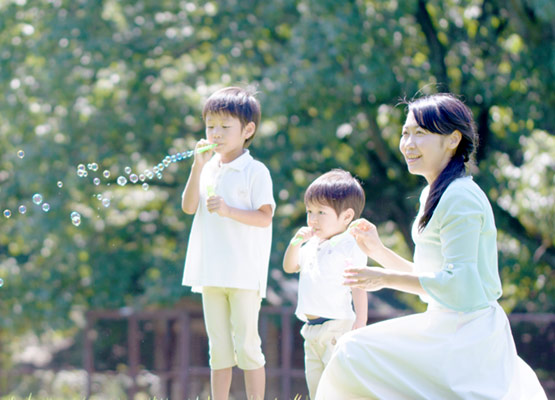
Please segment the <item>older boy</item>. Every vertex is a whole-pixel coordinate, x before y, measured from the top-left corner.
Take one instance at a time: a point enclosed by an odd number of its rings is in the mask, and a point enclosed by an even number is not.
[[[218,145],[212,150],[195,153],[193,165],[182,197],[182,208],[185,213],[195,215],[187,249],[183,285],[192,286],[194,291],[202,293],[203,311],[209,342],[212,400],[228,399],[232,376],[232,367],[236,365],[244,371],[247,399],[263,399],[265,388],[265,361],[258,332],[258,316],[261,300],[265,296],[272,230],[271,226],[275,203],[273,197],[272,182],[268,169],[261,163],[253,159],[247,148],[253,139],[260,120],[260,106],[253,94],[239,87],[228,87],[218,91],[209,97],[203,109],[206,138],[197,143],[197,150],[212,143]]]
[[[366,291],[355,288],[351,289],[343,285],[343,269],[349,265],[366,265],[367,257],[358,247],[354,239],[347,231],[349,224],[360,216],[365,203],[365,195],[360,183],[348,172],[336,169],[319,177],[308,187],[304,197],[307,213],[307,226],[300,229],[291,241],[284,256],[283,267],[287,273],[300,272],[296,316],[306,322],[301,329],[301,334],[305,340],[305,372],[310,398],[314,398],[319,381],[325,367],[340,336],[348,331],[366,326],[368,306]]]

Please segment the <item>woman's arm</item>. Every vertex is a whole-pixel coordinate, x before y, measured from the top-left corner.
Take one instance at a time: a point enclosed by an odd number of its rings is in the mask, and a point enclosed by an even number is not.
[[[368,291],[376,291],[384,288],[388,288],[419,295],[424,295],[426,293],[419,281],[419,277],[415,273],[392,270],[378,267],[350,267],[345,270],[344,277],[344,284],[353,288],[359,288]]]
[[[377,227],[373,224],[365,219],[359,219],[352,223],[349,231],[354,237],[360,249],[368,256],[386,268],[392,270],[410,272],[414,270],[414,264],[399,255],[385,246],[382,242],[377,231]]]

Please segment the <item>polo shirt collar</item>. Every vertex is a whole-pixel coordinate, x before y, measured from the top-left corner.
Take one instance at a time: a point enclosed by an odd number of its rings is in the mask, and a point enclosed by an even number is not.
[[[228,163],[221,163],[221,159],[220,155],[216,154],[218,164],[222,167],[228,168],[240,171],[247,167],[247,166],[253,159],[248,149],[244,149],[246,150],[238,157],[234,160]]]

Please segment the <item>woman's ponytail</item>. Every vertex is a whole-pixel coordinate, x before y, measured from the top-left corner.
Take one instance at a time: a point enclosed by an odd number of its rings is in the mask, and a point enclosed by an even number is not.
[[[450,94],[436,94],[421,98],[409,103],[409,112],[412,112],[418,125],[424,129],[433,133],[444,135],[449,135],[456,131],[460,131],[461,139],[455,153],[447,165],[431,185],[429,194],[425,205],[424,212],[419,222],[419,228],[420,232],[427,226],[441,197],[449,185],[456,179],[465,175],[467,163],[472,161],[478,144],[478,138],[471,110],[460,100]]]

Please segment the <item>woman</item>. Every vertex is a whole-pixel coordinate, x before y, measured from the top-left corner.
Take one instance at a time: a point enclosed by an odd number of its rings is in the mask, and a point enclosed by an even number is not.
[[[420,207],[412,232],[415,247],[414,262],[408,261],[384,246],[374,225],[363,219],[353,223],[351,230],[363,252],[384,267],[354,267],[345,271],[345,285],[374,291],[386,288],[417,294],[428,304],[427,312],[382,322],[351,332],[342,338],[321,379],[316,400],[355,399],[547,399],[533,370],[518,357],[506,315],[497,302],[502,293],[497,262],[496,231],[491,207],[484,193],[466,173],[466,165],[471,160],[477,145],[477,137],[471,110],[450,94],[439,94],[419,99],[409,104],[409,111],[403,128],[400,149],[407,163],[410,173],[424,176],[428,184],[421,194]]]

